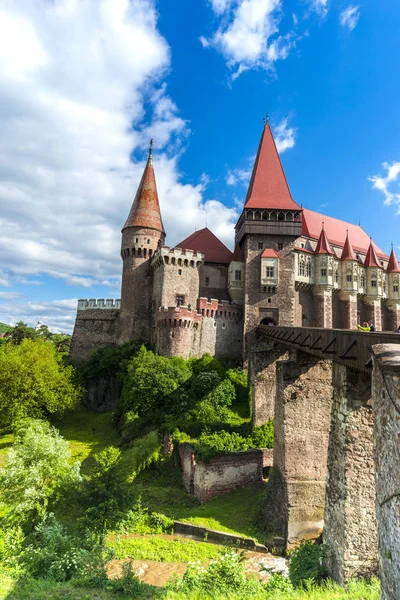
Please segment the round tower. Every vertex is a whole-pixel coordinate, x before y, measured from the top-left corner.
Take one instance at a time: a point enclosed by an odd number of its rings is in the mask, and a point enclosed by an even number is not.
[[[149,342],[151,338],[152,320],[152,297],[153,279],[150,264],[153,256],[164,243],[165,239],[165,234],[161,216],[152,157],[152,142],[151,140],[148,160],[128,217],[122,230],[121,256],[123,261],[119,342],[123,343],[133,339],[141,339]]]

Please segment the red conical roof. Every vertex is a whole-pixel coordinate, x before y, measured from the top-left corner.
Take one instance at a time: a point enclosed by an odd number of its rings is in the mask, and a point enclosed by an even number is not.
[[[159,203],[152,157],[152,151],[150,146],[149,157],[140,183],[133,203],[128,217],[123,228],[132,227],[141,227],[155,229],[164,232]]]
[[[349,238],[348,231],[346,237],[346,238],[341,257],[341,260],[349,261],[357,261],[357,257],[356,256]]]
[[[330,254],[334,255],[334,253],[330,245],[324,229],[325,228],[322,228],[317,245],[317,246],[315,250],[315,254]]]
[[[205,262],[229,264],[233,259],[233,254],[207,227],[195,232],[175,246],[184,249],[190,249],[194,251],[203,253],[205,256]]]
[[[242,249],[240,247],[238,243],[235,244],[235,245],[232,261],[243,262],[244,260]]]
[[[245,208],[294,210],[298,211],[302,209],[292,198],[270,127],[267,123],[262,134],[250,182],[245,203]]]
[[[374,248],[371,240],[366,256],[364,263],[364,266],[369,267],[381,267],[378,260],[375,249]]]
[[[392,272],[400,272],[400,268],[393,248],[392,249],[387,267],[387,272],[391,273]]]

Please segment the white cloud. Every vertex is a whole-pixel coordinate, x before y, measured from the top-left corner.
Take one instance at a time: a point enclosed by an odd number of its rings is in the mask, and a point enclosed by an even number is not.
[[[311,8],[319,15],[323,18],[327,16],[328,10],[328,0],[310,0]]]
[[[340,16],[340,24],[345,27],[347,27],[351,32],[355,28],[358,22],[360,15],[359,8],[361,7],[353,5],[349,5],[348,7],[341,11]]]
[[[39,302],[35,303],[31,302],[22,303],[22,302],[7,304],[0,304],[0,311],[2,316],[2,320],[8,324],[12,325],[21,320],[31,326],[35,326],[38,320],[42,321],[45,324],[54,332],[63,332],[72,334],[75,319],[77,304],[77,298],[67,299],[46,302]]]
[[[372,182],[374,188],[379,190],[383,193],[385,198],[384,203],[386,205],[391,205],[393,204],[397,206],[397,214],[400,214],[400,194],[398,184],[398,177],[400,173],[400,162],[395,161],[392,163],[383,162],[382,166],[387,172],[386,176],[373,175],[367,179]],[[393,190],[394,184],[397,184],[397,189]]]
[[[154,160],[163,219],[170,245],[178,242],[204,223],[219,223],[214,232],[226,243],[233,242],[233,225],[239,213],[215,200],[205,200],[205,179],[200,176],[198,185],[182,184],[177,161],[189,132],[187,123],[168,94],[164,79],[170,64],[169,48],[157,29],[155,0],[59,0],[55,3],[44,0],[2,0],[0,11],[0,236],[0,265],[7,265],[7,270],[0,271],[0,286],[9,286],[16,281],[41,282],[30,277],[44,274],[87,289],[94,285],[105,285],[117,290],[121,269],[119,253],[121,228],[129,211],[144,165],[143,160],[132,162],[131,155],[146,148],[150,137],[154,137]]]
[[[226,181],[227,185],[231,186],[235,186],[240,183],[240,184],[247,185],[250,179],[251,173],[251,169],[247,170],[243,169],[234,169],[228,171],[228,176],[227,174]]]
[[[0,299],[8,300],[12,300],[21,296],[21,293],[17,292],[6,292],[0,291]]]
[[[289,118],[287,117],[281,121],[278,125],[274,127],[274,134],[275,142],[278,152],[281,154],[287,150],[293,148],[295,144],[295,140],[297,133],[297,129],[292,127],[288,127]]]
[[[204,47],[213,46],[223,54],[230,68],[234,71],[233,78],[237,77],[246,70],[254,68],[272,69],[275,62],[279,59],[287,58],[290,49],[294,44],[293,34],[277,35],[279,31],[278,25],[282,17],[282,5],[281,0],[238,0],[234,3],[214,2],[214,11],[218,16],[224,11],[224,15],[215,34],[207,41],[203,36],[201,40]]]
[[[210,2],[215,13],[218,15],[223,13],[233,4],[234,0],[210,0]]]

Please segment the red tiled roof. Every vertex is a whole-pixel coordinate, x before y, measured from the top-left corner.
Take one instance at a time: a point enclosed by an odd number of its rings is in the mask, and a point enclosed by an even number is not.
[[[273,249],[270,249],[266,248],[262,253],[261,257],[264,258],[279,258],[279,254]]]
[[[238,243],[236,243],[235,246],[233,255],[232,260],[234,261],[243,262],[244,260],[243,252]]]
[[[233,254],[207,227],[193,233],[184,240],[175,246],[177,247],[189,249],[201,252],[205,254],[205,262],[228,264],[233,260]]]
[[[286,179],[270,127],[267,123],[262,134],[250,182],[245,203],[245,208],[256,208],[294,210],[298,211],[302,208],[293,201]]]
[[[330,245],[325,231],[322,227],[318,241],[318,243],[315,250],[315,254],[330,254],[334,255],[334,253]]]
[[[324,228],[331,244],[343,247],[346,239],[347,229],[352,241],[353,249],[358,252],[367,253],[370,243],[370,239],[366,232],[359,226],[336,219],[307,209],[303,209],[302,218],[302,232],[303,236],[318,240],[322,226],[324,221]],[[387,260],[388,256],[372,241],[375,250],[378,256]]]
[[[132,227],[141,227],[155,229],[164,232],[159,203],[156,183],[151,151],[133,203],[128,217],[123,228]]]
[[[387,272],[400,272],[400,268],[395,254],[393,248],[392,249],[387,267]]]
[[[349,238],[348,234],[347,233],[345,244],[342,251],[341,260],[348,261],[357,261],[357,257],[356,256]]]
[[[371,241],[365,258],[364,265],[364,266],[369,267],[380,267],[381,265],[379,264],[375,249],[374,250],[373,244],[371,239]]]

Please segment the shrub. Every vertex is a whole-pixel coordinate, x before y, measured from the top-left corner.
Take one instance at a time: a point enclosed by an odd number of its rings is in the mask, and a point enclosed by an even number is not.
[[[219,454],[227,452],[235,452],[248,450],[250,446],[250,442],[249,438],[244,438],[235,432],[229,433],[223,430],[224,431],[217,432],[210,434],[203,433],[194,444],[196,456],[205,462],[209,462],[214,457]]]
[[[248,404],[249,400],[249,396],[248,381],[247,373],[244,369],[240,368],[234,368],[228,370],[226,374],[227,377],[232,383],[235,386],[236,398],[237,403],[244,404]]]
[[[2,493],[2,500],[9,508],[6,518],[8,521],[29,529],[42,520],[46,514],[49,503],[58,499],[70,486],[78,483],[81,478],[79,473],[80,463],[70,463],[71,456],[67,441],[62,438],[56,429],[45,422],[37,420],[27,419],[21,422],[15,433],[15,440],[14,447],[9,452],[7,465],[0,473],[0,489]]]
[[[305,585],[306,581],[311,580],[318,584],[327,577],[327,572],[323,562],[326,552],[326,546],[317,544],[310,540],[303,540],[298,548],[294,549],[290,554],[289,573],[290,579],[294,587],[301,587]]]
[[[254,427],[252,435],[252,441],[253,447],[260,448],[268,448],[272,449],[274,446],[274,420],[272,419],[263,425]]]
[[[86,383],[105,377],[109,377],[116,376],[125,370],[128,361],[137,354],[143,343],[134,340],[119,346],[114,346],[97,349],[93,352],[88,360],[80,365],[80,371],[82,376]]]

